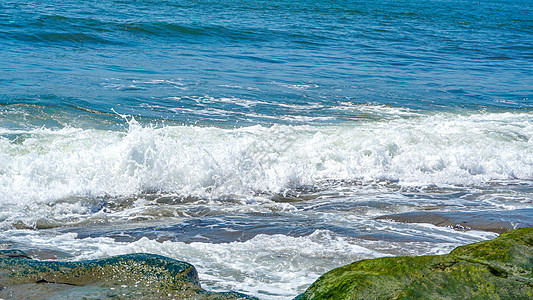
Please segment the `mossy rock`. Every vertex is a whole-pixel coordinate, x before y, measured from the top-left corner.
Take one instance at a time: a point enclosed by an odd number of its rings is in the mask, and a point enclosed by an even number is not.
[[[533,227],[528,227],[502,233],[497,239],[467,245],[456,248],[450,254],[444,255],[412,257],[388,257],[359,261],[333,270],[323,275],[302,294],[297,297],[298,300],[317,299],[533,299]]]
[[[157,255],[149,254],[133,254],[117,256],[103,259],[74,262],[44,261],[33,260],[20,250],[1,250],[0,255],[0,298],[9,299],[41,299],[45,298],[64,299],[212,299],[254,299],[246,295],[234,292],[218,293],[206,291],[200,287],[197,271],[191,264]]]

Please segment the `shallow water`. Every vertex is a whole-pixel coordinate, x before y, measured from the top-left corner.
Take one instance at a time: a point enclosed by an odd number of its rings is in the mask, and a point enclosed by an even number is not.
[[[210,1],[101,1],[92,4],[69,1],[0,1],[0,248],[20,248],[42,259],[86,259],[133,252],[151,252],[187,261],[197,266],[203,287],[213,290],[236,290],[267,299],[288,299],[302,292],[325,271],[359,259],[393,255],[445,254],[456,246],[495,237],[495,233],[375,219],[388,214],[423,210],[471,212],[494,212],[533,208],[533,68],[532,59],[533,7],[529,1],[361,1],[352,4],[339,1]]]

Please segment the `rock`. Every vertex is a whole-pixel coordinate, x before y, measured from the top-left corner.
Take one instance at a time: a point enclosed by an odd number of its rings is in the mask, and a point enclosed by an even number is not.
[[[30,258],[33,258],[39,260],[64,260],[73,259],[74,255],[55,249],[50,248],[43,246],[38,246],[30,245],[27,243],[23,243],[8,241],[0,241],[0,249],[5,250],[18,250],[22,253]],[[7,254],[0,253],[0,257]]]
[[[533,227],[528,227],[502,233],[497,239],[467,245],[456,248],[450,254],[434,256],[406,257],[388,257],[359,261],[333,270],[323,275],[302,294],[297,297],[298,300],[311,299],[533,299]]]
[[[462,230],[469,229],[488,231],[499,233],[514,229],[533,226],[533,209],[523,209],[500,211],[468,212],[432,211],[417,211],[395,214],[380,216],[375,219],[393,220],[397,222],[414,223],[427,223],[439,226],[444,226]]]
[[[133,254],[117,256],[103,259],[74,262],[46,261],[40,261],[29,258],[24,252],[17,250],[0,250],[0,299],[17,299],[21,298],[32,299],[52,298],[71,299],[87,298],[100,299],[254,299],[246,295],[234,292],[219,293],[204,291],[200,286],[196,269],[190,264],[165,257],[151,254]]]

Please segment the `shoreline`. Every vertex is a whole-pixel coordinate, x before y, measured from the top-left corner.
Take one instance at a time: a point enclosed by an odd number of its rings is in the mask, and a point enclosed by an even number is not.
[[[200,287],[197,270],[191,264],[159,255],[138,253],[86,261],[41,261],[32,259],[25,253],[19,250],[0,250],[0,297],[10,299],[25,295],[32,295],[37,298],[50,297],[92,297],[96,295],[99,298],[138,298],[142,299],[174,297],[178,299],[258,299],[251,296],[235,292],[209,292]],[[321,299],[323,295],[315,291],[324,289],[324,280],[330,285],[332,280],[337,285],[344,281],[357,282],[359,277],[378,276],[378,282],[390,280],[390,272],[401,274],[392,276],[394,282],[398,276],[417,277],[413,275],[428,266],[418,265],[417,260],[432,260],[431,265],[441,264],[453,266],[457,263],[457,259],[470,262],[471,260],[456,257],[453,253],[474,247],[479,244],[493,244],[508,235],[517,236],[516,232],[525,236],[525,240],[533,240],[533,227],[525,227],[520,229],[507,231],[495,239],[457,247],[449,254],[433,256],[401,256],[364,259],[332,270],[324,274],[303,293],[295,299]],[[423,219],[442,220],[443,212],[428,211],[419,213],[415,212],[383,216],[376,219],[402,220],[414,214],[415,218],[407,221],[415,222]],[[373,266],[370,271],[353,271],[349,277],[336,274],[350,266],[374,262],[379,265],[379,261],[386,261],[385,266]],[[455,217],[439,223],[445,226],[466,217],[463,213],[449,213]],[[525,253],[533,258],[533,246],[526,243]],[[344,291],[329,291],[330,296],[341,296]],[[533,266],[529,265],[522,273],[527,272],[533,273]],[[400,271],[396,270],[396,265],[406,265]],[[486,265],[477,258],[474,263]],[[520,212],[527,216],[528,209],[524,209]],[[423,272],[429,277],[433,270]],[[494,274],[493,267],[489,267],[489,273]],[[380,288],[371,283],[369,288]],[[413,264],[418,266],[414,269],[409,270]],[[461,275],[463,271],[459,270],[459,277],[467,274]],[[511,239],[510,246],[516,241]],[[517,266],[510,266],[513,271]],[[365,282],[362,288],[367,288]],[[375,267],[383,271],[376,271]],[[526,292],[531,291],[526,287]]]

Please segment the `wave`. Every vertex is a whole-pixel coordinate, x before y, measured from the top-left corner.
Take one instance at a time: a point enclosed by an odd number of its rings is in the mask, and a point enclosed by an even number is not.
[[[0,39],[15,40],[26,42],[47,42],[51,44],[68,42],[77,43],[97,43],[123,46],[129,44],[137,45],[140,39],[162,39],[173,42],[182,42],[203,43],[210,40],[233,42],[237,41],[268,42],[275,38],[280,38],[285,41],[291,41],[297,43],[323,45],[326,38],[323,34],[311,31],[294,34],[289,28],[263,26],[264,24],[248,20],[238,23],[227,23],[200,21],[188,17],[184,19],[166,15],[155,18],[131,18],[127,15],[116,16],[108,15],[107,7],[104,11],[100,11],[96,13],[74,14],[69,16],[63,15],[59,12],[25,15],[17,19],[6,19],[4,24],[0,24]],[[17,10],[11,12],[16,15]]]
[[[445,114],[415,118],[355,123],[339,126],[276,125],[269,127],[259,125],[234,129],[225,129],[212,127],[178,126],[160,127],[142,126],[132,119],[127,132],[79,128],[15,130],[0,129],[0,204],[41,202],[46,203],[70,197],[132,196],[141,193],[170,193],[212,199],[229,198],[246,198],[259,193],[279,193],[310,186],[318,186],[325,181],[349,181],[370,182],[385,180],[401,185],[480,185],[496,180],[533,180],[533,115],[528,113],[494,113],[465,116]]]
[[[98,36],[93,34],[89,34],[81,32],[41,32],[32,34],[20,33],[16,33],[0,32],[0,36],[4,39],[11,40],[16,40],[26,42],[46,43],[59,44],[67,43],[82,44],[82,43],[99,44],[120,45],[122,43],[109,40]]]
[[[68,17],[57,15],[42,15],[34,20],[27,20],[11,24],[0,26],[0,38],[8,40],[16,40],[24,42],[73,43],[95,43],[117,45],[124,45],[131,42],[137,43],[139,37],[172,39],[181,38],[192,41],[198,40],[199,42],[206,38],[237,40],[268,41],[266,36],[278,33],[256,28],[250,28],[239,26],[207,25],[167,22],[133,22],[129,20],[102,20],[86,17]]]

